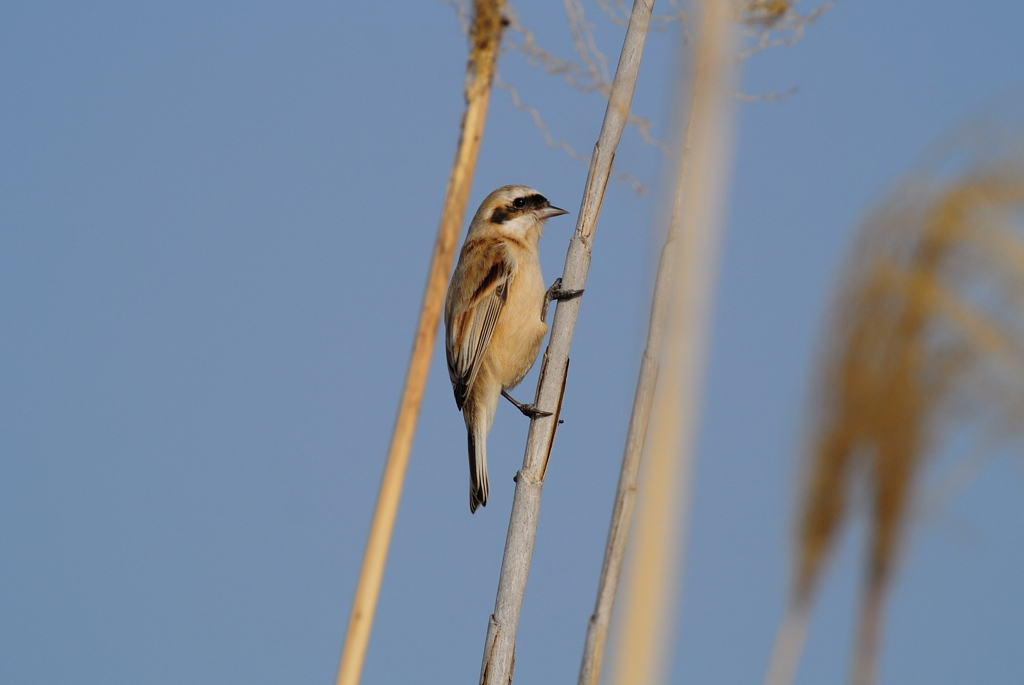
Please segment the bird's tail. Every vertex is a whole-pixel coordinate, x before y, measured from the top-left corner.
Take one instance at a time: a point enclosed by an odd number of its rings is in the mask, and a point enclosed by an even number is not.
[[[467,426],[470,481],[470,509],[473,514],[479,506],[486,506],[489,493],[489,486],[486,459],[486,443],[487,431],[471,425]]]

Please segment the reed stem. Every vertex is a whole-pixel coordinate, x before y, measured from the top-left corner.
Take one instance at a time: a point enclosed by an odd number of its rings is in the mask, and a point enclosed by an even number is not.
[[[512,680],[516,633],[536,537],[543,481],[554,438],[566,379],[572,338],[582,298],[574,298],[557,303],[548,346],[544,354],[534,404],[553,415],[531,420],[522,469],[516,475],[516,486],[494,611],[489,618],[480,676],[480,684],[507,685]],[[599,138],[594,149],[574,236],[570,242],[562,277],[563,289],[584,289],[591,257],[592,243],[615,151],[627,121],[652,11],[654,0],[635,0],[615,74]]]
[[[703,3],[700,41],[697,47],[690,118],[677,178],[674,221],[679,223],[668,233],[676,253],[666,317],[662,383],[653,401],[651,443],[642,487],[631,566],[624,597],[625,611],[612,681],[621,685],[646,685],[665,681],[677,596],[679,590],[700,405],[710,332],[714,285],[724,213],[731,146],[734,100],[731,95],[735,60],[730,5],[727,0],[708,0]],[[641,440],[628,443],[626,458],[640,459],[629,451],[643,449]],[[581,683],[595,683],[600,664],[595,663],[590,680],[579,679]],[[619,536],[628,534],[628,524]],[[613,519],[612,527],[623,525]]]
[[[503,29],[502,12],[503,0],[475,0],[465,87],[466,109],[462,119],[460,138],[450,175],[412,351],[355,595],[336,681],[336,685],[357,685],[360,679],[406,470],[430,363],[437,327],[460,228],[464,215],[487,114],[490,90]]]

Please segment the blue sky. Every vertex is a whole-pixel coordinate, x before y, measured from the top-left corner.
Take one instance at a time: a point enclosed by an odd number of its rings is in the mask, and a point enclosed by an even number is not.
[[[430,3],[26,3],[0,8],[0,614],[0,683],[332,683],[403,376],[461,113],[465,42],[451,7]],[[761,53],[743,64],[744,91],[800,90],[784,101],[741,104],[702,427],[673,683],[759,682],[783,607],[801,410],[816,336],[841,257],[860,218],[945,130],[1024,83],[1020,3],[840,1],[796,46]],[[523,612],[516,661],[516,682],[574,681],[594,595],[649,304],[662,158],[630,131],[619,148],[617,164],[652,187],[642,199],[621,183],[610,183],[596,238]],[[492,499],[473,517],[467,511],[465,438],[439,347],[434,358],[363,682],[472,682],[477,676],[527,423],[510,405],[500,409],[489,442]],[[1007,683],[1024,681],[1024,529],[1020,461],[994,461],[939,512],[918,521],[891,604],[883,663],[884,683]],[[586,166],[549,147],[526,115],[495,91],[469,210],[497,185],[525,182],[574,214],[551,221],[540,248],[546,278],[559,275],[585,180]],[[807,685],[845,680],[858,584],[860,528],[853,525],[821,595],[798,682]],[[604,114],[600,97],[577,93],[507,52],[498,69],[548,121],[555,136],[589,152]],[[672,31],[649,39],[634,107],[665,136],[677,35]],[[523,3],[516,10],[544,47],[570,57],[568,22],[556,3]],[[615,60],[623,31],[587,4],[602,49]],[[535,370],[515,394],[531,396]]]

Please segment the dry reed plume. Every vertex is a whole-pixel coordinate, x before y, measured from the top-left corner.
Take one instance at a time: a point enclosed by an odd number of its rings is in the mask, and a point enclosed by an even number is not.
[[[929,456],[948,446],[952,433],[971,427],[986,446],[1019,435],[1024,424],[1024,235],[1020,232],[1024,207],[1024,156],[1005,156],[976,162],[952,181],[923,174],[900,185],[865,222],[833,309],[809,433],[809,451],[798,524],[794,590],[788,617],[781,629],[766,683],[789,683],[794,675],[811,602],[829,552],[849,511],[855,484],[864,482],[870,521],[865,582],[851,680],[855,685],[867,685],[876,681],[884,606],[907,526],[917,482]]]

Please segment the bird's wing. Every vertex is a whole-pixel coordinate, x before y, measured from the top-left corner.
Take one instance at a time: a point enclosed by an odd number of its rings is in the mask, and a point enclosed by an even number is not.
[[[514,263],[502,244],[496,240],[469,246],[460,257],[453,283],[459,283],[458,291],[449,294],[445,315],[446,331],[446,353],[449,373],[455,396],[457,406],[461,410],[472,388],[514,277]]]

